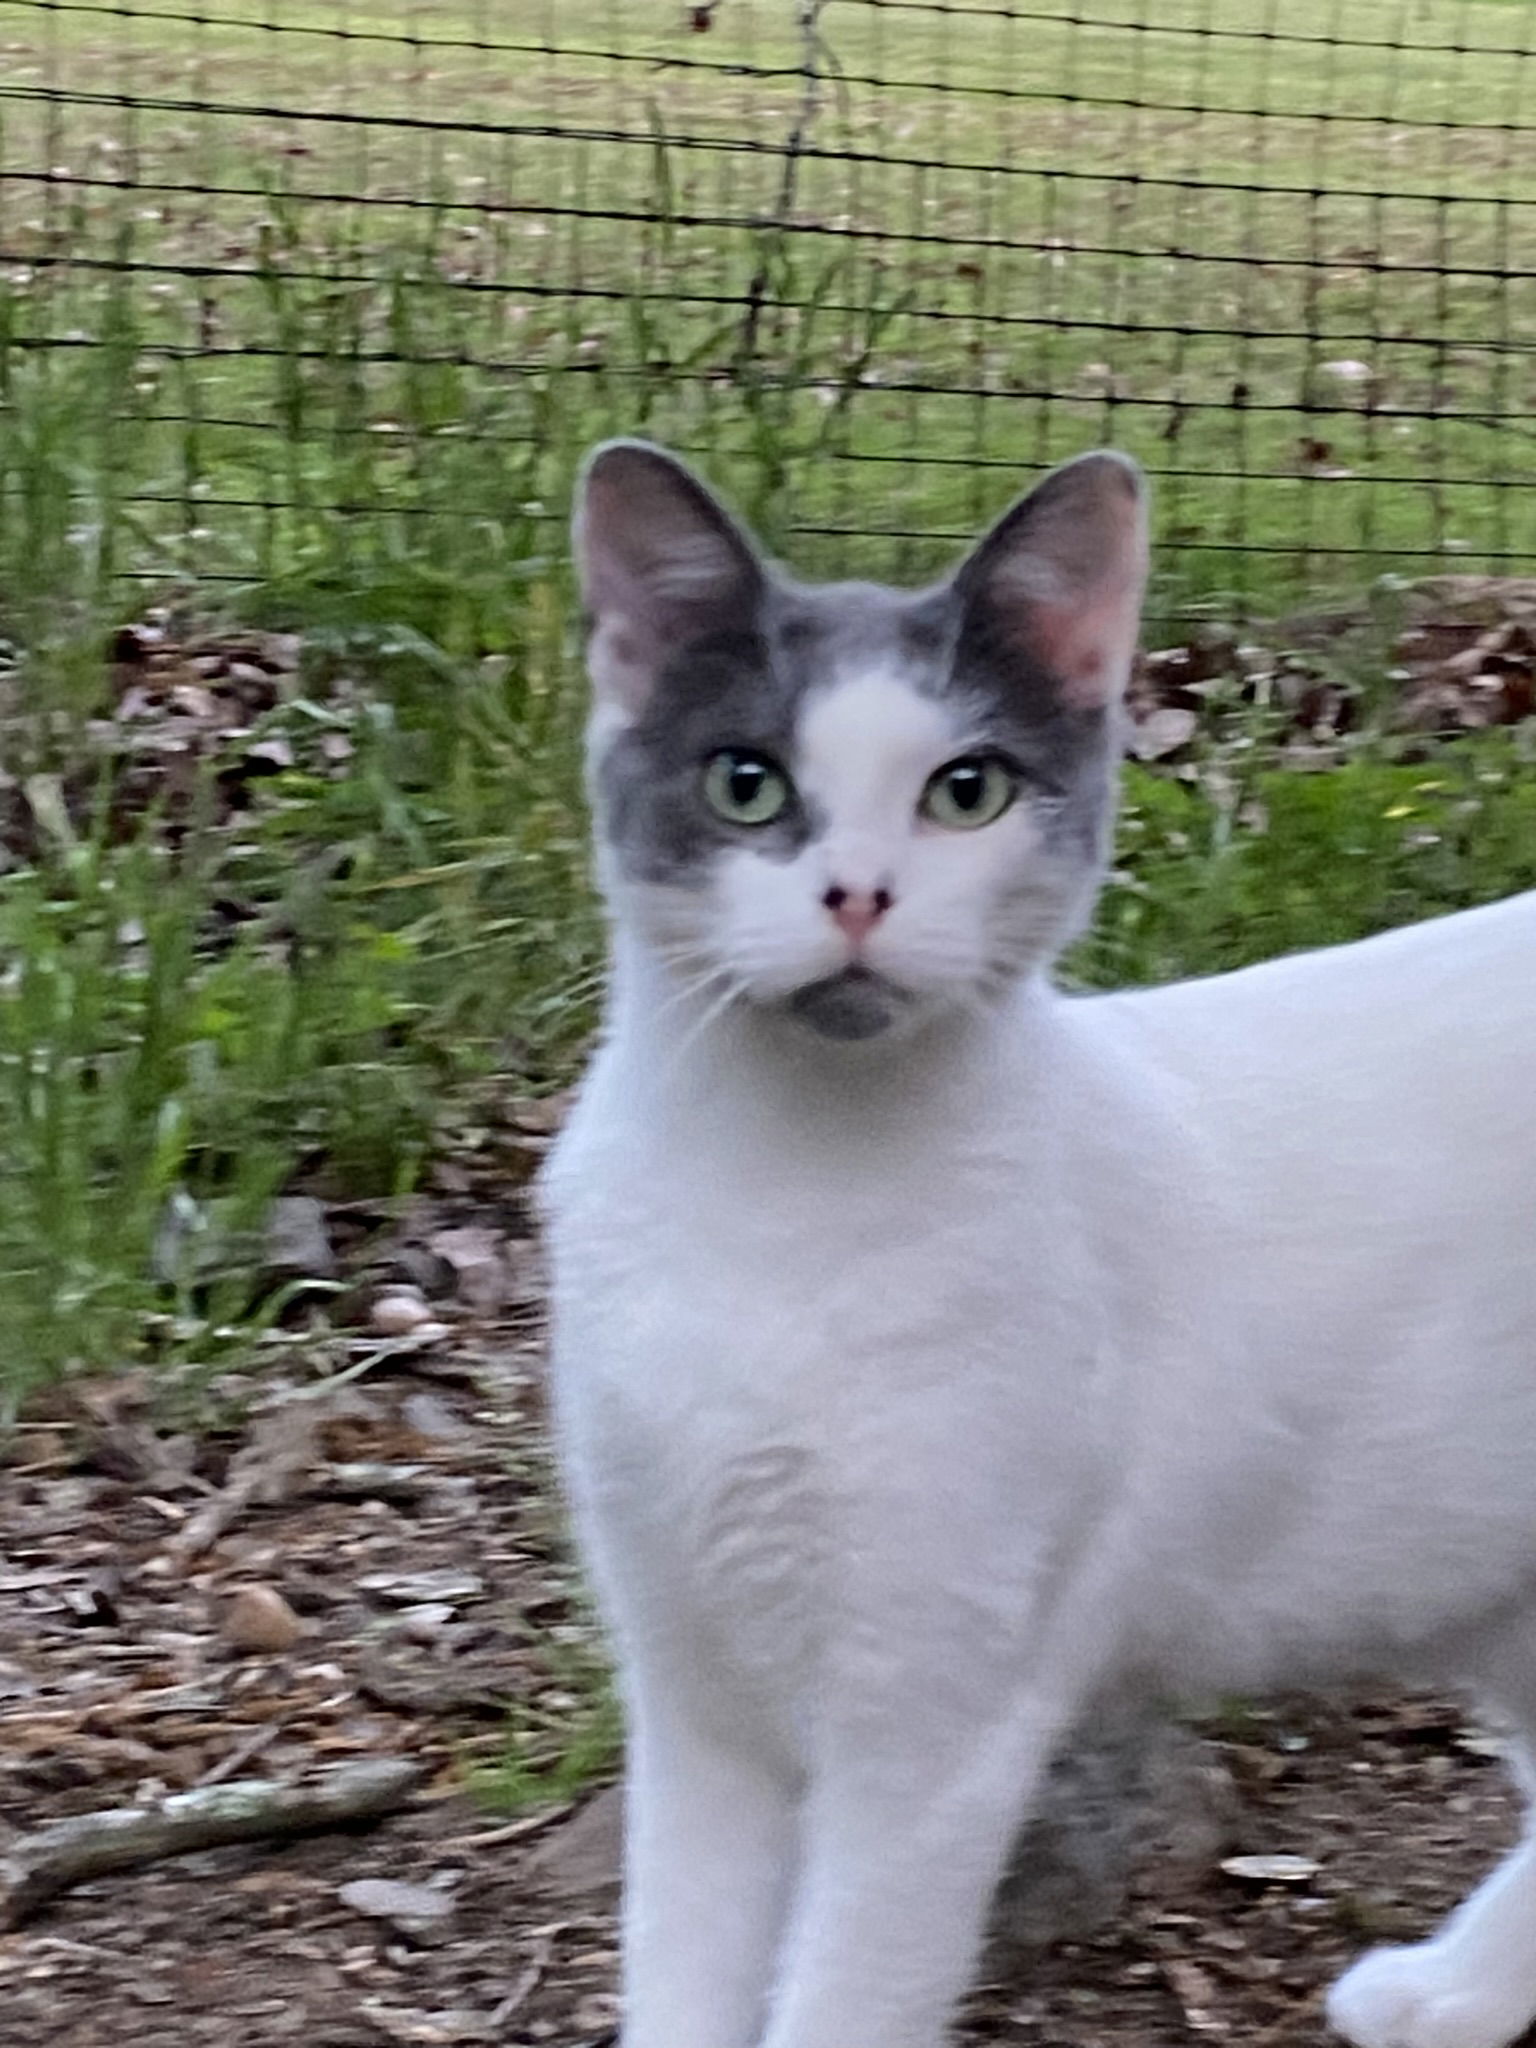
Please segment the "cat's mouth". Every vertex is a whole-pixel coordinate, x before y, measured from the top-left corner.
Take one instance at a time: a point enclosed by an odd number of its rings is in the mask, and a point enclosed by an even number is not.
[[[899,1020],[914,999],[906,992],[863,964],[852,964],[837,973],[804,985],[789,995],[786,1006],[790,1014],[822,1036],[847,1043],[880,1036]]]

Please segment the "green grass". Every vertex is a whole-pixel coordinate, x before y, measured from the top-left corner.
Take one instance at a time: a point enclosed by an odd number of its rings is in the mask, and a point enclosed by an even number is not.
[[[276,1189],[383,1196],[411,1187],[452,1105],[496,1077],[529,1092],[569,1079],[593,1024],[601,941],[586,874],[563,519],[573,465],[599,433],[641,427],[694,451],[803,570],[926,574],[1041,463],[1111,434],[1160,470],[1158,614],[1296,604],[1327,549],[1418,549],[1536,545],[1536,497],[1478,481],[1523,466],[1515,433],[1481,421],[1528,400],[1525,360],[1485,346],[1532,339],[1531,313],[1469,274],[1445,294],[1415,270],[1452,234],[1458,263],[1536,268],[1507,135],[1519,10],[1490,0],[1419,12],[1441,44],[1368,61],[1307,43],[1334,19],[1324,0],[1286,9],[1287,43],[1262,40],[1268,0],[1231,0],[1208,37],[1204,0],[1136,1],[1156,34],[1070,23],[1052,0],[1026,22],[830,3],[821,24],[840,79],[826,87],[798,194],[795,233],[739,224],[774,213],[780,158],[708,148],[712,139],[785,134],[802,92],[788,6],[724,0],[708,37],[609,0],[432,9],[433,47],[411,42],[416,8],[231,0],[203,27],[177,13],[0,3],[0,637],[15,653],[0,679],[0,820],[22,790],[39,829],[0,871],[0,1413],[60,1376],[145,1360],[189,1383],[296,1309],[255,1286],[261,1218]],[[1327,773],[1298,773],[1254,718],[1234,712],[1187,777],[1132,770],[1116,871],[1072,976],[1095,986],[1215,970],[1536,884],[1528,731],[1417,753],[1367,731]],[[149,591],[186,613],[302,630],[305,670],[267,725],[294,757],[232,813],[218,793],[237,741],[180,789],[124,805],[104,646]],[[1458,119],[1455,220],[1410,194],[1449,184],[1441,119]],[[737,301],[760,272],[770,300],[750,350]],[[1384,34],[1400,8],[1362,0],[1348,33]],[[1327,363],[1367,360],[1376,412]],[[1398,125],[1318,124],[1325,111],[1388,110]],[[983,170],[852,161],[874,148]],[[1362,643],[1339,658],[1375,674],[1384,648]],[[1396,195],[1311,203],[1314,185]],[[1035,98],[937,92],[1004,81]],[[351,748],[343,771],[321,758],[327,732]],[[488,22],[517,56],[471,47]],[[785,66],[749,88],[732,64]]]
[[[68,774],[24,778],[44,830],[32,858],[0,876],[0,1309],[9,1337],[0,1366],[0,1415],[61,1376],[150,1361],[176,1386],[247,1350],[287,1302],[257,1288],[263,1217],[272,1195],[296,1185],[343,1197],[388,1197],[412,1186],[446,1110],[497,1074],[509,1089],[536,1090],[570,1078],[593,1023],[600,949],[573,782],[574,747],[564,689],[557,713],[542,705],[536,670],[465,676],[418,637],[357,633],[312,643],[309,686],[268,729],[292,733],[296,766],[256,786],[250,806],[227,818],[213,812],[212,763],[190,812],[122,821],[110,805],[74,799],[93,829],[72,825]],[[1067,964],[1079,986],[1112,986],[1232,968],[1298,946],[1336,941],[1536,885],[1536,729],[1529,725],[1426,748],[1367,731],[1329,768],[1296,764],[1250,714],[1235,710],[1184,773],[1128,769],[1116,863],[1093,931]],[[371,681],[349,725],[355,752],[338,780],[306,764],[304,728],[324,705],[328,664],[366,665]],[[234,901],[244,913],[232,930],[220,907]]]
[[[1328,0],[1107,4],[1086,24],[1061,0],[966,15],[829,0],[821,14],[823,84],[787,232],[772,228],[783,159],[718,143],[783,140],[800,116],[802,51],[790,0],[725,0],[708,35],[688,35],[682,8],[590,0],[433,8],[428,43],[407,0],[356,10],[315,0],[233,1],[200,27],[185,0],[142,11],[2,1],[0,360],[16,412],[74,419],[69,498],[123,509],[106,527],[111,569],[278,581],[378,543],[494,572],[525,505],[556,534],[574,450],[598,433],[643,425],[707,457],[753,512],[836,567],[925,574],[1038,464],[1112,436],[1161,473],[1162,604],[1287,604],[1337,549],[1356,550],[1348,576],[1416,554],[1536,551],[1536,502],[1523,490],[1536,311],[1515,280],[1536,266],[1536,206],[1518,135],[1528,77],[1518,9],[1494,0],[1416,9],[1407,33],[1398,0],[1362,0],[1342,26]],[[761,277],[769,302],[750,350],[739,303]],[[15,481],[0,476],[0,516],[18,525]],[[131,104],[75,103],[109,81]],[[111,437],[83,428],[110,409]]]
[[[261,1292],[262,1222],[272,1196],[295,1184],[335,1197],[390,1197],[410,1190],[445,1110],[495,1072],[528,1091],[562,1080],[594,1016],[597,940],[570,780],[573,747],[498,678],[444,675],[413,641],[401,648],[353,633],[346,658],[371,665],[371,693],[349,725],[354,754],[339,780],[305,766],[298,730],[324,701],[324,636],[310,657],[316,694],[267,726],[294,732],[299,765],[256,786],[249,808],[215,817],[214,758],[199,780],[191,820],[155,814],[123,820],[117,804],[60,794],[79,778],[38,772],[23,779],[35,813],[57,828],[0,878],[0,1307],[9,1335],[0,1369],[0,1422],[33,1388],[69,1374],[157,1360],[171,1379],[192,1379],[247,1345],[285,1303]],[[71,810],[85,812],[90,836],[77,836]]]
[[[1197,783],[1134,770],[1127,780],[1115,867],[1093,930],[1070,961],[1071,978],[1086,986],[1110,987],[1234,969],[1299,948],[1340,942],[1536,886],[1536,733],[1530,726],[1478,736],[1409,760],[1390,742],[1370,738],[1341,766],[1310,771],[1276,765],[1263,751],[1212,749]]]
[[[623,1744],[622,1711],[610,1668],[595,1645],[593,1623],[588,1616],[581,1634],[548,1639],[544,1660],[548,1681],[533,1698],[515,1705],[509,1716],[504,1753],[495,1764],[470,1771],[468,1791],[490,1809],[514,1814],[549,1803],[571,1799],[597,1781],[617,1775]]]

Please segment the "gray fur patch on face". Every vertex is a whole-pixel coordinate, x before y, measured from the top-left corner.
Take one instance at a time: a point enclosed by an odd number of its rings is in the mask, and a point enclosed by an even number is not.
[[[1013,763],[1038,798],[1037,814],[1049,850],[1093,865],[1105,858],[1113,807],[1118,707],[1079,709],[1063,702],[1056,679],[1008,639],[984,607],[973,605],[957,616],[953,650],[941,688],[965,701],[985,742]]]
[[[862,662],[911,664],[911,596],[870,585],[795,586],[776,582],[768,586],[753,615],[729,623],[677,653],[662,667],[640,717],[617,735],[594,768],[605,834],[630,879],[684,888],[705,886],[713,857],[730,847],[748,846],[769,859],[791,860],[825,824],[799,793],[779,817],[766,826],[741,827],[720,818],[705,800],[704,765],[722,749],[764,753],[793,777],[796,731],[809,694]]]
[[[801,850],[812,832],[812,820],[798,794],[773,823],[753,828],[734,827],[715,813],[704,796],[704,769],[711,756],[729,746],[759,752],[786,767],[791,756],[798,692],[788,687],[764,633],[751,620],[680,651],[662,670],[640,718],[617,736],[595,767],[605,833],[630,879],[679,887],[703,887],[713,858],[726,848],[748,842],[764,856],[785,861]]]
[[[724,748],[760,751],[793,775],[796,733],[808,696],[837,678],[870,667],[896,670],[923,693],[963,701],[979,746],[997,749],[1035,791],[1048,844],[1056,853],[1095,862],[1102,854],[1110,813],[1113,755],[1111,714],[1064,707],[1051,679],[991,631],[984,612],[964,607],[952,586],[914,594],[858,583],[809,587],[770,583],[753,615],[731,622],[677,653],[661,670],[641,716],[614,739],[594,767],[604,831],[625,872],[636,881],[686,888],[705,887],[713,858],[729,847],[748,846],[768,859],[792,860],[825,823],[799,795],[769,826],[739,827],[717,817],[702,793],[705,763]]]

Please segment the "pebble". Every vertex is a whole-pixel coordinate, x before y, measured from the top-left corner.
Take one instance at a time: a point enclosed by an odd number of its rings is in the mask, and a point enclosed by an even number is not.
[[[237,1651],[248,1654],[281,1652],[291,1647],[304,1632],[304,1623],[280,1592],[267,1585],[256,1584],[242,1587],[233,1594],[222,1615],[221,1631],[226,1642]]]
[[[377,1296],[371,1306],[369,1318],[372,1329],[384,1335],[408,1335],[433,1321],[432,1313],[420,1292],[414,1288],[394,1288]]]
[[[432,1887],[385,1879],[361,1879],[342,1885],[336,1894],[342,1903],[369,1917],[388,1921],[403,1933],[419,1936],[440,1928],[454,1911],[452,1896]]]

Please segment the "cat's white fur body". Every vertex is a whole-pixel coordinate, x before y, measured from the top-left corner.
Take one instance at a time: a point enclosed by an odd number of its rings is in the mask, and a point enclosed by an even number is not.
[[[619,964],[613,1024],[549,1179],[561,1261],[581,1287],[561,1308],[563,1419],[588,1542],[635,1673],[637,1800],[680,1809],[695,1724],[722,1743],[696,1840],[678,1848],[682,1900],[649,1902],[657,1954],[634,1958],[637,2008],[628,2048],[748,2048],[757,2025],[682,2035],[664,1992],[665,2041],[645,2030],[647,1972],[715,1973],[731,1951],[714,1922],[792,1861],[826,1861],[804,1901],[805,2006],[766,2038],[777,2048],[929,2048],[973,1947],[955,1942],[913,2033],[894,2029],[946,1884],[974,1892],[1015,1822],[1031,1773],[1094,1688],[1121,1674],[1187,1694],[1380,1672],[1486,1681],[1507,1698],[1506,1658],[1526,1664],[1536,1722],[1536,1077],[1536,895],[1347,947],[1161,991],[1077,1000],[1031,983],[1008,1014],[881,1052],[787,1047],[750,1017],[722,1019],[678,1060],[689,1025],[643,958]],[[817,1924],[857,1908],[860,1884],[889,1925],[846,2006],[815,1973]],[[839,1840],[839,1817],[789,1812],[823,1756],[847,1749],[843,1767],[868,1786],[870,1840]],[[1475,2014],[1460,2032],[1357,2032],[1367,2048],[1485,2048],[1504,2037]],[[1517,1950],[1517,2014],[1536,1999],[1536,1871]],[[784,1804],[772,1841],[734,1843],[755,1758],[754,1800]],[[776,1897],[755,1940],[777,1947]],[[755,1943],[751,2010],[767,1990]]]
[[[617,1636],[631,1730],[624,2048],[935,2048],[972,1964],[989,1893],[1033,1782],[1092,1697],[1126,1683],[1180,1696],[1387,1673],[1471,1682],[1536,1731],[1536,894],[1337,949],[1157,991],[1067,998],[1035,971],[1004,996],[868,1045],[834,1046],[678,981],[642,890],[610,874],[616,953],[606,1037],[545,1178],[556,1280],[556,1378],[561,1446],[586,1553]],[[997,828],[948,840],[913,829],[914,789],[954,744],[935,707],[890,676],[842,678],[808,719],[798,772],[849,836],[829,854],[896,880],[891,956],[920,987],[1006,848]],[[1536,1849],[1529,1841],[1429,1944],[1366,1958],[1335,1987],[1330,2014],[1360,2048],[1503,2048],[1536,2012]],[[783,904],[745,904],[729,863],[695,914],[733,926],[741,972],[821,972],[819,900],[819,841],[757,882]]]

